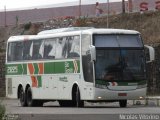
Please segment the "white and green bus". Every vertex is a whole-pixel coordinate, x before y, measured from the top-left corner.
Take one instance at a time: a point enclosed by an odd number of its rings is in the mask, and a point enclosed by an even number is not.
[[[8,39],[6,54],[6,96],[9,98],[18,98],[22,106],[42,106],[45,101],[58,101],[61,106],[75,106],[80,107],[84,106],[84,101],[93,102],[113,102],[118,101],[121,107],[127,107],[127,100],[141,99],[145,97],[147,88],[146,67],[146,60],[144,52],[144,46],[139,32],[131,30],[115,29],[80,28],[72,27],[70,28],[66,28],[55,30],[49,30],[40,32],[38,35],[31,35],[13,36]],[[151,47],[147,46],[149,49],[150,56],[149,57],[151,63],[154,58],[154,51]]]

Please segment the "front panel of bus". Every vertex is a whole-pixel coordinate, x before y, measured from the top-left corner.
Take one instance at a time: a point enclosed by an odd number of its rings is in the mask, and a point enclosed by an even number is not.
[[[95,97],[102,99],[133,99],[137,99],[145,96],[146,92],[146,71],[145,64],[144,49],[143,44],[141,38],[139,34],[108,34],[97,34],[93,35],[93,43],[96,48],[96,61],[94,62],[95,74]],[[107,91],[105,96],[101,93],[105,91]]]

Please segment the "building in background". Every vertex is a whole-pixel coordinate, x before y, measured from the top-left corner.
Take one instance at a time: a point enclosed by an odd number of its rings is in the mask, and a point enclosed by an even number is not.
[[[5,10],[0,12],[0,26],[11,25],[21,24],[31,22],[42,22],[51,19],[59,17],[70,16],[79,16],[79,6],[75,1],[75,3],[68,5],[64,6],[60,6],[56,7],[57,6],[51,7],[53,6],[47,6],[50,8],[39,8],[24,10],[6,11],[5,13]],[[128,13],[135,12],[139,12],[143,10],[159,10],[160,8],[160,0],[127,0],[129,1],[125,1],[126,12],[130,12]],[[83,3],[81,3],[81,16],[85,16],[94,17],[95,15],[95,4]],[[122,5],[121,1],[119,2],[115,2],[109,3],[110,7],[109,8],[109,13],[110,15],[122,13]],[[106,15],[107,13],[107,3],[99,3],[101,7],[103,10],[103,15]]]

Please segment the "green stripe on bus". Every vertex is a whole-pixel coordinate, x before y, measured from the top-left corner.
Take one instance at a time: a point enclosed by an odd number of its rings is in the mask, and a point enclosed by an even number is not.
[[[41,76],[37,76],[38,83],[38,87],[42,87],[42,81]]]
[[[23,64],[23,73],[21,74],[27,74],[27,64]]]
[[[34,69],[34,74],[38,74],[39,72],[39,70],[38,63],[33,63]]]
[[[50,62],[48,63],[44,63],[44,74],[50,74],[54,73],[54,62]]]
[[[19,75],[23,74],[23,69],[22,64],[10,64],[6,66],[6,74],[9,75]]]
[[[54,63],[55,69],[54,73],[65,73],[65,66],[64,62],[56,62]]]
[[[52,74],[67,73],[80,73],[80,61],[78,60],[74,61],[70,61],[56,62],[44,62],[44,74]],[[28,63],[26,64],[10,64],[6,65],[6,75],[20,75],[24,74],[23,75],[27,74],[28,69],[27,65]],[[34,75],[38,74],[40,70],[39,69],[38,63],[33,63],[34,69]]]
[[[78,69],[78,73],[80,73],[80,63],[81,62],[77,61]]]

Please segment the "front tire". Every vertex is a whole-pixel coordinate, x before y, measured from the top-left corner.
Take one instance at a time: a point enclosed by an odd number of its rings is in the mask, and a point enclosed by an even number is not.
[[[84,101],[81,100],[80,96],[80,92],[78,86],[77,88],[75,96],[76,94],[76,107],[84,107]]]
[[[127,100],[120,100],[119,103],[120,107],[125,108],[123,107],[127,107]]]

